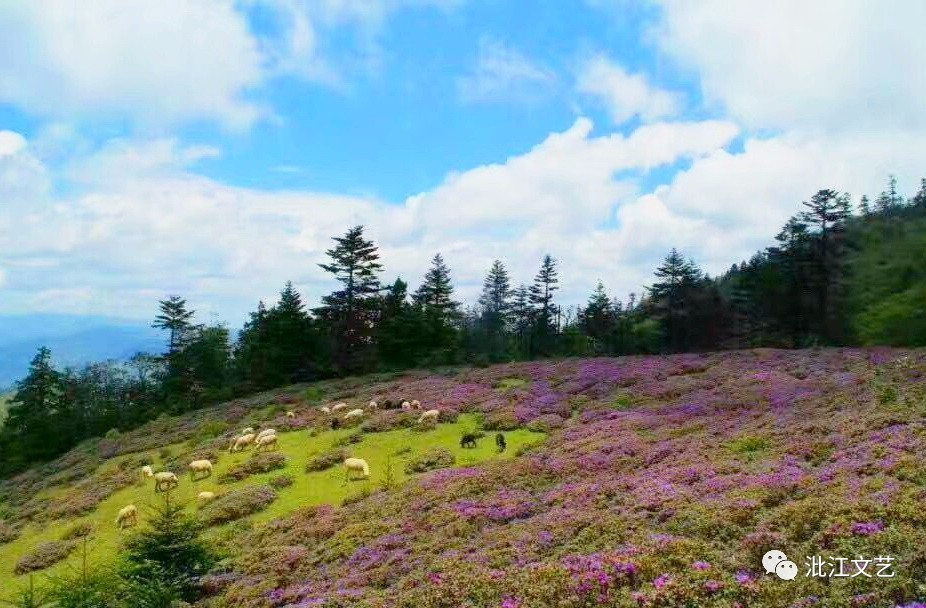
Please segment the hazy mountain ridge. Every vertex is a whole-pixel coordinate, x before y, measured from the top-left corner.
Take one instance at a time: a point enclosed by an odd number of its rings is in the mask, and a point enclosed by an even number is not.
[[[51,349],[54,360],[60,366],[79,366],[90,362],[111,359],[125,359],[139,351],[161,352],[163,348],[163,339],[158,331],[143,321],[100,316],[36,314],[0,316],[0,389],[12,386],[27,370],[30,361],[40,346],[46,346]]]

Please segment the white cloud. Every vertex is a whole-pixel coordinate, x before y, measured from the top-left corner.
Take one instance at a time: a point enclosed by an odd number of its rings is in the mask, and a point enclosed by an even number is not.
[[[16,104],[31,113],[46,116],[80,117],[108,113],[136,118],[153,125],[200,118],[213,118],[233,127],[248,126],[263,110],[245,97],[246,91],[260,82],[262,75],[262,58],[244,16],[236,10],[232,0],[218,0],[209,2],[122,0],[103,0],[79,3],[46,1],[2,4],[0,16],[0,101]]]
[[[260,101],[264,86],[279,76],[291,76],[342,88],[350,76],[343,73],[375,66],[379,52],[375,41],[385,19],[398,10],[431,6],[449,8],[458,3],[453,0],[400,0],[385,3],[350,0],[95,0],[88,2],[37,0],[0,4],[0,103],[14,104],[33,116],[68,121],[128,119],[148,129],[162,129],[180,123],[199,120],[213,121],[233,129],[244,129],[260,118],[272,116],[272,110]],[[334,35],[337,28],[350,28],[356,35]],[[255,8],[262,12],[259,27],[251,19]],[[327,37],[335,38],[337,43],[326,44]]]
[[[551,135],[528,152],[503,162],[449,175],[440,186],[395,205],[374,199],[307,192],[267,192],[228,186],[193,173],[188,164],[196,154],[171,141],[116,142],[73,166],[94,176],[80,183],[80,192],[60,199],[48,194],[42,204],[25,213],[20,208],[0,208],[0,265],[9,270],[2,300],[5,311],[32,309],[107,312],[121,315],[148,316],[154,308],[152,293],[184,293],[202,310],[239,322],[259,297],[272,299],[285,280],[293,279],[313,304],[332,286],[318,266],[333,237],[355,223],[363,223],[381,246],[388,279],[399,274],[414,284],[419,281],[433,252],[442,251],[450,263],[462,297],[470,299],[493,257],[506,258],[518,280],[530,281],[542,254],[549,251],[563,262],[564,298],[581,300],[598,276],[612,276],[620,257],[587,263],[587,235],[597,231],[612,235],[616,208],[635,199],[639,187],[633,175],[686,158],[699,159],[726,145],[738,130],[724,122],[672,123],[646,126],[625,137],[617,134],[593,136],[590,120],[579,119],[569,130]],[[71,294],[75,297],[51,297],[47,294]]]
[[[462,100],[468,102],[488,102],[499,101],[528,102],[542,95],[555,85],[556,79],[552,71],[532,61],[521,53],[498,41],[486,38],[480,41],[476,65],[471,73],[458,78],[457,85],[459,95]]]
[[[579,72],[576,85],[579,92],[595,97],[605,106],[616,124],[621,124],[637,116],[644,121],[650,121],[674,115],[681,106],[677,95],[651,85],[644,74],[630,74],[621,66],[601,54],[586,61]]]
[[[922,100],[926,94],[926,38],[914,24],[926,23],[926,3],[916,1],[881,3],[864,0],[782,0],[775,2],[729,2],[725,0],[659,0],[663,13],[655,34],[660,47],[681,63],[694,69],[699,75],[706,100],[728,110],[733,117],[754,128],[825,128],[836,131],[884,128],[919,129],[926,127],[926,112],[922,111]]]

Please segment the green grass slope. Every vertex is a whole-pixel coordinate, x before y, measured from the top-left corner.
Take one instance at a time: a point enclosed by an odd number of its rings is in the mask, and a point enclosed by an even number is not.
[[[440,424],[433,430],[424,432],[408,429],[363,434],[360,443],[346,445],[352,456],[366,459],[371,467],[370,480],[345,482],[343,468],[338,466],[322,472],[305,473],[305,467],[311,458],[335,447],[338,441],[353,433],[351,428],[314,434],[310,429],[279,433],[278,451],[287,457],[285,468],[251,476],[238,482],[221,484],[218,477],[233,466],[249,459],[253,450],[232,454],[221,450],[212,477],[193,483],[187,475],[180,475],[180,484],[171,496],[185,503],[190,510],[197,510],[196,497],[200,491],[212,491],[219,495],[244,487],[265,484],[270,478],[285,474],[293,476],[294,484],[278,491],[278,498],[265,510],[244,519],[254,524],[261,524],[309,505],[328,504],[338,505],[346,497],[363,492],[365,488],[375,489],[385,477],[387,460],[392,460],[392,473],[397,484],[409,478],[404,469],[409,459],[432,447],[444,447],[455,454],[457,466],[466,466],[490,459],[512,457],[519,448],[542,440],[544,435],[522,429],[506,433],[509,448],[504,454],[497,454],[492,435],[482,438],[475,449],[459,448],[461,432],[477,427],[476,415],[464,414],[455,422]],[[90,560],[97,563],[105,561],[115,554],[122,534],[114,523],[118,512],[124,505],[133,504],[139,508],[141,524],[152,505],[160,497],[153,490],[153,481],[146,480],[117,491],[99,503],[93,511],[82,517],[56,519],[45,524],[34,523],[27,525],[16,540],[0,546],[0,580],[16,582],[26,576],[17,577],[14,572],[17,562],[42,542],[58,540],[74,526],[88,522],[93,528],[93,539],[90,545]],[[134,452],[109,459],[94,472],[93,478],[101,478],[118,469],[121,463],[140,455]],[[53,576],[77,559],[77,551],[69,558],[41,572]],[[53,498],[68,490],[57,486],[42,491],[35,498],[40,501]],[[164,465],[163,449],[148,451],[156,470]],[[166,453],[176,454],[184,451],[184,443],[165,445]],[[231,524],[210,529],[209,535],[219,534]]]

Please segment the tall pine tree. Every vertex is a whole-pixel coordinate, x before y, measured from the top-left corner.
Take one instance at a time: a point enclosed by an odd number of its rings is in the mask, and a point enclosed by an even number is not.
[[[557,319],[558,309],[553,299],[554,293],[558,288],[558,273],[556,260],[548,254],[543,257],[541,267],[529,290],[529,300],[534,313],[531,333],[530,350],[531,354],[549,356],[554,353],[557,328]]]
[[[342,284],[342,288],[322,298],[323,306],[316,311],[330,338],[334,369],[338,374],[352,374],[370,370],[375,366],[376,358],[374,338],[379,306],[379,274],[382,270],[376,245],[363,237],[363,226],[358,225],[348,230],[344,237],[335,237],[336,247],[325,252],[332,259],[330,264],[320,264],[321,268],[332,274]]]

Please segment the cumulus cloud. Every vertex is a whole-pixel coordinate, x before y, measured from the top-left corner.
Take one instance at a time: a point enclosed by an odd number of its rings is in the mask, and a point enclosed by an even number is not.
[[[678,95],[653,86],[643,74],[631,74],[618,64],[601,55],[597,55],[584,63],[578,75],[576,85],[579,92],[592,96],[605,106],[616,124],[621,124],[635,117],[648,121],[671,116],[677,112],[681,106]]]
[[[31,2],[0,2],[0,103],[12,103],[32,115],[67,121],[129,119],[147,127],[164,128],[187,121],[208,120],[236,130],[246,128],[262,117],[272,116],[272,109],[260,101],[264,86],[278,76],[293,76],[335,86],[345,85],[345,62],[332,59],[334,52],[324,41],[335,28],[350,27],[359,33],[349,42],[338,47],[339,56],[361,55],[354,63],[369,63],[368,55],[375,54],[375,37],[387,16],[401,9],[432,6],[452,7],[454,0],[402,0],[386,3],[345,0],[248,0],[240,3],[234,0],[191,1],[187,0],[95,0],[91,2],[62,2],[38,0]],[[254,29],[254,11],[260,11],[261,30]]]
[[[530,280],[543,253],[550,252],[562,260],[565,291],[573,301],[581,298],[597,277],[610,274],[620,258],[585,264],[586,239],[576,236],[597,231],[614,236],[615,211],[638,195],[638,177],[653,168],[710,155],[737,135],[736,127],[726,122],[669,123],[646,126],[629,135],[594,135],[592,122],[581,118],[567,130],[552,134],[531,150],[502,162],[451,174],[437,187],[394,205],[377,199],[308,192],[269,192],[228,186],[197,174],[190,166],[200,153],[169,141],[115,142],[74,166],[97,168],[94,178],[81,183],[79,193],[59,199],[49,194],[43,204],[24,215],[17,209],[0,209],[0,264],[9,271],[4,306],[13,309],[104,310],[133,317],[149,315],[155,300],[151,294],[184,293],[197,306],[238,322],[259,298],[272,299],[284,280],[293,279],[314,303],[332,285],[317,265],[333,237],[355,223],[367,224],[370,236],[380,243],[389,278],[398,274],[417,284],[432,253],[442,251],[452,267],[462,296],[470,299],[494,256],[507,260],[518,280]],[[46,297],[49,292],[70,297]]]
[[[460,99],[466,102],[492,102],[496,101],[525,102],[534,100],[551,89],[556,81],[554,73],[547,68],[533,61],[518,51],[496,40],[485,38],[480,41],[477,61],[471,73],[462,76],[456,81]]]
[[[261,55],[244,19],[231,0],[210,2],[101,0],[87,3],[59,2],[4,3],[0,11],[0,84],[0,100],[20,106],[37,115],[77,117],[108,112],[159,124],[208,116],[237,127],[248,125],[262,112],[260,106],[246,99],[245,91],[261,82]]]
[[[881,128],[926,129],[926,117],[920,100],[926,95],[926,40],[918,29],[907,25],[926,22],[926,3],[913,1],[884,4],[862,0],[840,0],[756,2],[731,3],[724,0],[659,0],[662,10],[655,37],[660,47],[677,61],[697,72],[705,98],[748,126],[758,128],[824,128],[838,131]]]

